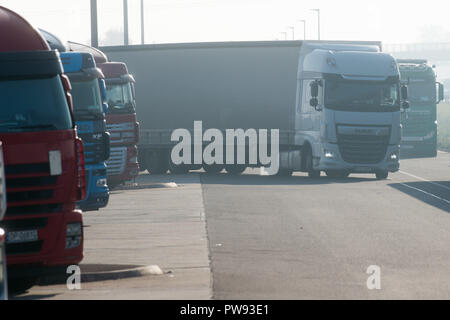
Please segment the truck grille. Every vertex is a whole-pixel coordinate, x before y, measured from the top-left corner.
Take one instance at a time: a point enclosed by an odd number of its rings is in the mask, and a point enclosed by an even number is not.
[[[104,156],[104,146],[102,134],[95,134],[89,133],[91,134],[79,134],[79,135],[83,142],[84,148],[85,160],[86,164],[94,164],[103,162]]]
[[[130,143],[134,142],[135,138],[134,136],[135,124],[133,123],[120,123],[118,124],[107,124],[106,128],[109,133],[110,131],[111,139],[111,143],[116,145],[122,143]],[[124,137],[123,138],[122,133],[126,133],[124,132],[133,133],[133,137]]]
[[[49,203],[53,197],[58,181],[58,176],[50,176],[50,169],[48,163],[35,163],[31,164],[9,165],[5,166],[7,195],[8,207],[6,213],[6,217],[22,215],[41,214],[59,212],[62,210],[62,205]]]
[[[110,158],[106,161],[107,167],[107,171],[108,175],[119,175],[123,173],[126,167],[127,151],[126,147],[121,147],[119,148],[111,148],[110,154]]]
[[[338,134],[338,142],[339,150],[344,161],[356,164],[375,164],[381,162],[386,156],[390,136],[360,135],[350,135]]]

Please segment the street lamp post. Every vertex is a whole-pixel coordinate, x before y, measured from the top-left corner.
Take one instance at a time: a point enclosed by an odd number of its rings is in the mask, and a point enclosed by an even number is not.
[[[292,40],[295,40],[295,27],[294,26],[290,26],[287,28],[291,29],[292,33]]]
[[[306,20],[298,20],[298,21],[303,23],[303,27],[304,35],[303,39],[306,40]]]
[[[318,40],[320,40],[320,9],[311,9],[311,11],[316,11],[318,16]]]
[[[97,4],[97,0],[91,0],[90,2],[91,16],[91,46],[96,48],[99,46],[98,35],[98,19]]]
[[[144,4],[144,0],[141,0],[141,9],[140,7],[141,15],[141,44],[144,45],[145,43],[145,21]]]
[[[129,39],[128,20],[128,0],[123,0],[123,7],[124,25],[124,45],[129,45]]]

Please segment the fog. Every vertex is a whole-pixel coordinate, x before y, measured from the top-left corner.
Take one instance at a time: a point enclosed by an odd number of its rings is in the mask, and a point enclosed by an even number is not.
[[[450,22],[447,17],[449,4],[442,0],[431,0],[426,2],[412,1],[393,1],[385,0],[371,1],[345,0],[341,1],[327,0],[305,1],[278,0],[145,0],[146,43],[155,43],[215,41],[269,40],[282,39],[303,39],[303,24],[298,20],[306,20],[306,38],[317,39],[317,13],[309,9],[319,8],[321,16],[321,39],[380,40],[386,43],[435,42],[446,42],[450,37]],[[90,38],[90,21],[89,0],[74,1],[62,0],[1,0],[0,4],[19,12],[35,25],[53,32],[66,39],[88,43]],[[122,0],[98,0],[100,44],[120,44],[123,37],[122,10]],[[140,0],[129,0],[130,38],[131,43],[139,43],[141,38],[140,31]]]

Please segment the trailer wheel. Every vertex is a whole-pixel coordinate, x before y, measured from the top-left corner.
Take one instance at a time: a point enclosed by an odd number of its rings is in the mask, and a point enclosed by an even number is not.
[[[292,175],[294,171],[291,169],[279,169],[278,174],[277,172],[277,176],[284,177],[288,177],[292,176]]]
[[[8,290],[10,294],[20,294],[25,292],[29,289],[36,285],[39,279],[39,277],[33,276],[35,277],[28,276],[30,277],[19,277],[9,278],[8,281]]]
[[[163,152],[151,151],[149,152],[148,152],[145,158],[145,165],[150,174],[163,174],[167,173],[168,168],[168,164],[167,157]]]
[[[245,165],[226,165],[225,168],[226,172],[232,175],[239,175],[243,173],[247,168]]]
[[[208,174],[216,174],[220,173],[223,169],[223,165],[220,165],[214,164],[212,165],[204,165],[203,168]]]
[[[350,174],[350,172],[343,170],[327,170],[326,173],[327,177],[334,178],[347,178]]]
[[[310,146],[308,144],[305,148],[305,155],[306,167],[305,167],[307,174],[308,172],[308,177],[313,178],[319,178],[321,174],[321,171],[313,169],[313,161],[312,150]]]
[[[384,180],[388,178],[389,172],[387,171],[378,171],[377,173],[376,171],[376,176],[377,180]]]
[[[169,165],[169,169],[171,174],[187,174],[189,171],[189,167],[183,164],[179,165],[176,165],[171,162],[173,161],[170,161]]]

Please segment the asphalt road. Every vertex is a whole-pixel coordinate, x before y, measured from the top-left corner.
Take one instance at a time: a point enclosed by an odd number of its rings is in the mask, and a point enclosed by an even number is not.
[[[450,153],[439,153],[437,158],[402,160],[400,172],[390,175],[388,180],[378,181],[371,175],[352,175],[347,179],[330,179],[324,176],[319,179],[310,179],[301,174],[286,178],[260,176],[257,171],[247,171],[242,177],[232,177],[224,173],[212,177],[202,173],[201,178],[209,244],[213,286],[213,297],[217,299],[441,299],[450,299]],[[369,266],[379,266],[381,289],[368,290]]]

